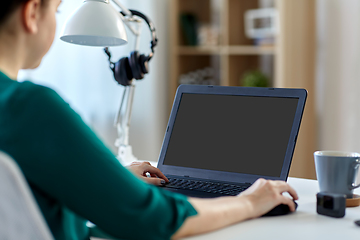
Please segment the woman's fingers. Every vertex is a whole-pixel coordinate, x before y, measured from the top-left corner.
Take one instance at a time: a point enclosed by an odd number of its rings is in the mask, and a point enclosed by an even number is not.
[[[160,178],[166,181],[166,182],[170,182],[169,181],[165,175],[157,168],[154,167],[150,165],[145,165],[144,167],[144,171],[150,173],[150,175],[155,175]]]
[[[144,180],[148,183],[154,185],[160,186],[165,184],[166,183],[164,179],[156,178],[149,178],[145,177]]]
[[[281,197],[283,198],[281,203],[289,206],[290,210],[290,211],[294,212],[296,209],[294,201],[288,197],[285,196]]]
[[[280,194],[280,203],[288,205],[291,211],[295,211],[296,209],[295,204],[293,200],[297,200],[298,198],[298,196],[296,192],[290,185],[283,181],[268,181],[274,186],[276,193]],[[286,192],[290,194],[292,198],[286,197],[288,196],[283,196],[282,193],[283,193]]]
[[[169,181],[166,177],[158,168],[154,167],[148,162],[132,162],[127,168],[133,172],[136,176],[138,176],[142,177],[142,179],[148,183],[150,183],[156,185],[162,185]]]
[[[253,207],[253,214],[252,212],[253,217],[258,217],[269,211],[275,207],[280,204],[284,204],[288,205],[291,211],[295,211],[295,204],[292,199],[298,199],[298,195],[294,189],[284,181],[275,181],[262,179],[258,179],[252,186],[240,194],[239,196],[244,198],[248,200]],[[292,197],[292,198],[283,195],[284,192],[288,192]]]
[[[285,182],[281,181],[274,181],[273,183],[275,184],[278,189],[279,189],[280,193],[288,192],[292,197],[295,200],[299,199],[298,198],[298,196],[296,192],[290,185]]]
[[[169,181],[166,177],[158,168],[154,167],[148,162],[133,162],[131,165],[138,174],[142,176],[144,180],[145,181],[150,184],[156,185],[160,186],[165,184],[166,182],[170,182]],[[150,177],[147,176],[149,175]]]

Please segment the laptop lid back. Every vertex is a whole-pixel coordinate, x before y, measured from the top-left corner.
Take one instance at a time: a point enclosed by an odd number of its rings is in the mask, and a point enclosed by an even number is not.
[[[287,180],[293,154],[308,91],[301,89],[260,88],[186,85],[181,85],[177,91],[160,155],[158,167],[164,174],[229,182],[244,183],[242,182],[252,183],[261,177],[276,180]]]

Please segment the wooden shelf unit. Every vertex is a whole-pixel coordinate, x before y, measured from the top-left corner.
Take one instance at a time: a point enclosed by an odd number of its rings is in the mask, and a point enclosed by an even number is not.
[[[241,79],[244,73],[250,70],[262,70],[270,79],[270,86],[275,87],[306,88],[309,94],[291,170],[289,175],[297,177],[315,178],[315,173],[312,154],[316,149],[316,125],[314,96],[315,84],[315,42],[315,6],[316,0],[303,0],[299,1],[283,0],[274,0],[274,4],[279,13],[280,25],[279,33],[276,37],[274,46],[255,46],[254,41],[245,36],[244,21],[244,14],[247,10],[260,8],[258,0],[170,0],[169,23],[170,40],[169,49],[170,65],[169,102],[172,103],[177,88],[180,75],[210,66],[216,69],[218,79],[217,84],[224,86],[241,86]],[[180,13],[191,13],[197,16],[197,22],[211,24],[219,28],[219,46],[185,46],[184,36],[180,22]]]
[[[170,22],[171,38],[170,50],[171,56],[171,73],[170,99],[173,99],[175,93],[178,86],[179,75],[209,66],[214,67],[219,74],[218,84],[228,86],[241,86],[240,80],[243,74],[250,70],[258,70],[260,65],[260,58],[264,55],[270,55],[275,59],[276,51],[276,46],[253,46],[253,39],[249,39],[245,36],[244,21],[244,14],[246,10],[259,8],[257,0],[172,0],[170,6],[171,24]],[[195,15],[200,23],[205,23],[214,25],[218,27],[220,33],[219,46],[186,46],[179,18],[181,13],[191,13]],[[274,71],[271,71],[269,78],[274,79]],[[218,58],[215,65],[211,59]],[[270,61],[272,65],[275,60]],[[274,65],[270,68],[274,69]]]

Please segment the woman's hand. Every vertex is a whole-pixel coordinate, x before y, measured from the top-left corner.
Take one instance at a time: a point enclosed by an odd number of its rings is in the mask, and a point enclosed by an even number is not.
[[[288,205],[291,211],[295,211],[295,205],[292,199],[286,196],[282,195],[282,193],[287,192],[291,195],[294,200],[298,200],[298,195],[294,189],[284,181],[274,181],[262,179],[258,179],[253,185],[239,195],[239,197],[247,199],[249,201],[250,211],[250,217],[253,218],[261,216],[268,212],[276,206],[280,204],[284,204]]]
[[[163,185],[169,181],[166,177],[159,169],[154,167],[148,162],[134,162],[127,166],[127,167],[133,174],[139,177],[149,184],[157,185],[159,186]],[[147,172],[148,174],[150,177],[147,176]]]
[[[273,181],[262,179],[258,179],[254,184],[245,191],[235,197],[229,196],[209,199],[191,198],[187,198],[193,207],[197,210],[198,214],[194,216],[187,218],[183,224],[173,236],[173,239],[181,238],[211,231],[236,223],[249,219],[261,216],[268,212],[276,206],[283,203],[289,205],[291,211],[295,211],[295,206],[292,200],[288,197],[282,195],[282,193],[287,192],[296,200],[298,199],[297,194],[293,188],[283,181]]]

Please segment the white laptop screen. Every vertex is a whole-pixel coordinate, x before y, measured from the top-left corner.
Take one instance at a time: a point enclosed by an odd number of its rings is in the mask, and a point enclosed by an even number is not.
[[[279,177],[281,173],[298,104],[299,98],[281,97],[238,96],[215,94],[199,94],[183,93],[180,102],[163,164],[174,166],[230,172]]]

